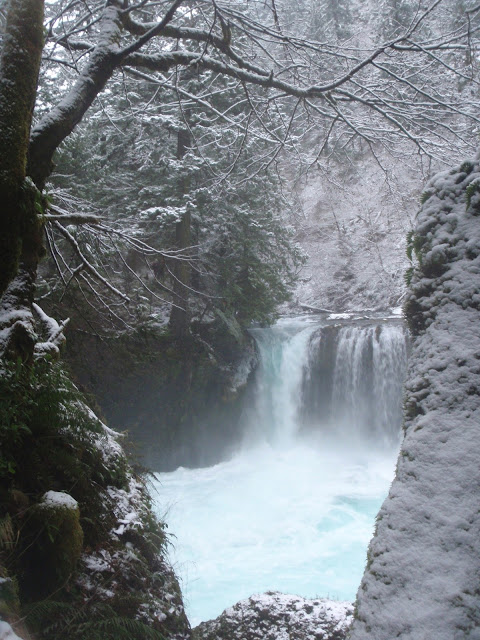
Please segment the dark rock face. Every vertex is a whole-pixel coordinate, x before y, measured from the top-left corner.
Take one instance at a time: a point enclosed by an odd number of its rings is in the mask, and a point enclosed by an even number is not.
[[[202,623],[192,631],[194,640],[291,640],[344,640],[353,618],[353,607],[351,603],[319,599],[308,600],[298,596],[286,595],[276,592],[268,592],[264,594],[252,596],[227,609],[215,620]]]
[[[222,325],[219,323],[197,328],[197,334],[180,341],[171,336],[166,329],[139,329],[133,334],[105,340],[79,332],[72,332],[68,340],[66,357],[77,383],[93,394],[110,426],[120,431],[127,430],[138,447],[135,453],[139,454],[146,466],[155,471],[170,471],[180,466],[195,467],[212,465],[228,456],[240,437],[238,425],[242,407],[241,400],[249,373],[256,365],[256,354],[253,341],[246,333],[236,337]]]

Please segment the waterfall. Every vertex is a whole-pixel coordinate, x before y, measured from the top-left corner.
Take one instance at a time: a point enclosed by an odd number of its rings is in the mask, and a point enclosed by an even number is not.
[[[402,418],[402,382],[405,374],[406,362],[406,341],[403,327],[396,325],[379,324],[374,326],[346,327],[339,330],[333,377],[333,387],[331,417],[331,422],[340,429],[357,438],[380,443],[392,443],[398,439]]]
[[[267,329],[255,329],[251,331],[258,346],[260,361],[259,369],[256,376],[253,411],[249,411],[246,421],[246,447],[263,440],[275,446],[289,446],[297,435],[299,413],[305,369],[312,334],[317,327],[302,320],[294,321],[287,319],[277,323],[274,327]]]
[[[402,420],[402,381],[405,373],[407,354],[405,330],[399,322],[373,320],[369,323],[343,325],[323,323],[309,319],[284,319],[271,328],[251,330],[260,353],[260,364],[255,383],[255,399],[246,419],[246,445],[263,440],[275,446],[287,446],[303,433],[321,433],[387,445],[397,442]]]
[[[340,322],[334,318],[309,318],[283,319],[268,329],[251,329],[259,350],[260,365],[250,386],[242,426],[245,435],[240,448],[232,458],[207,468],[194,469],[178,468],[175,472],[157,474],[158,512],[167,519],[169,530],[175,537],[171,559],[182,579],[188,614],[193,624],[218,616],[223,609],[255,593],[274,590],[310,597],[325,596],[353,601],[365,566],[367,546],[373,531],[375,517],[393,478],[401,420],[401,383],[406,363],[406,336],[398,319],[359,318]]]

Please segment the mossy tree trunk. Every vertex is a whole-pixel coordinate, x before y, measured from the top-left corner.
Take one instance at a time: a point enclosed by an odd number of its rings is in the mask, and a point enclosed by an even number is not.
[[[32,312],[38,264],[45,252],[43,223],[41,214],[45,204],[41,191],[52,170],[52,157],[57,147],[74,129],[96,96],[103,88],[118,64],[117,41],[121,28],[119,0],[108,0],[101,21],[101,36],[85,68],[69,93],[31,131],[32,117],[37,91],[38,77],[44,41],[43,22],[44,0],[9,0],[7,20],[0,61],[0,291],[1,300],[0,312],[14,310],[15,314],[2,317],[2,328],[9,328],[8,337],[2,347],[0,355],[31,362],[36,341],[35,328]]]
[[[42,252],[42,230],[36,210],[37,191],[25,181],[30,132],[43,44],[43,0],[10,0],[4,39],[0,60],[0,223],[0,296],[4,292],[17,273],[21,261],[34,280],[39,257]],[[25,284],[30,284],[25,293],[33,296],[31,277],[25,280]]]

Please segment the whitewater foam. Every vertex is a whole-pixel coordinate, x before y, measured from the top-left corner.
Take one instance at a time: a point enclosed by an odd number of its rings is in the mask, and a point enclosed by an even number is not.
[[[367,545],[372,535],[374,519],[393,475],[396,452],[381,456],[371,451],[353,451],[298,445],[287,451],[279,451],[266,445],[210,468],[193,470],[181,468],[172,473],[158,475],[158,509],[166,518],[175,536],[171,558],[181,578],[188,613],[192,624],[215,617],[227,607],[253,593],[274,590],[310,597],[324,596],[344,600],[353,600],[364,569]]]

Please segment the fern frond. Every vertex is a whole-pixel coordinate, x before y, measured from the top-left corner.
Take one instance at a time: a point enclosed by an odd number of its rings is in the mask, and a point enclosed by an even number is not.
[[[27,610],[25,618],[28,625],[38,630],[42,636],[54,640],[68,638],[72,640],[165,640],[161,633],[153,629],[140,620],[119,616],[111,606],[106,603],[98,602],[92,605],[80,606],[67,602],[44,600],[33,605]]]
[[[25,613],[25,618],[28,625],[37,628],[41,628],[50,632],[66,630],[72,623],[77,624],[83,620],[87,619],[89,613],[86,608],[67,602],[46,600],[42,600],[28,607]]]

